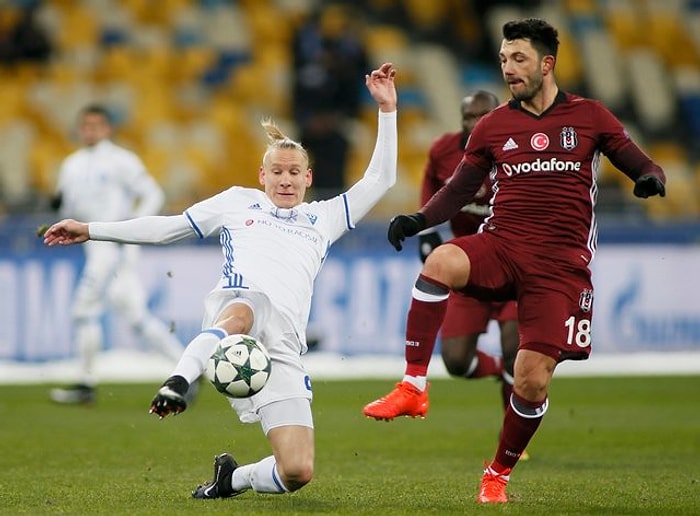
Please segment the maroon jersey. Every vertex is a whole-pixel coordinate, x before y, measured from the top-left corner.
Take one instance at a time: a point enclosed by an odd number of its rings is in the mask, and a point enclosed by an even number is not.
[[[435,193],[439,190],[449,181],[463,157],[466,138],[462,131],[444,134],[436,139],[429,149],[428,160],[425,167],[421,195],[421,206],[425,205]],[[490,214],[490,207],[489,200],[492,194],[490,178],[487,177],[474,197],[473,201],[462,206],[457,214],[450,219],[450,227],[454,236],[460,236],[476,233],[486,216]]]
[[[475,126],[455,175],[421,210],[429,227],[442,223],[473,199],[490,173],[493,183],[492,215],[487,218],[482,229],[526,247],[538,249],[576,249],[587,264],[595,252],[597,232],[594,210],[597,193],[596,179],[602,152],[619,169],[633,180],[650,173],[665,181],[664,172],[634,144],[618,119],[599,102],[560,91],[551,107],[539,116],[523,110],[518,101],[512,100],[484,116]]]

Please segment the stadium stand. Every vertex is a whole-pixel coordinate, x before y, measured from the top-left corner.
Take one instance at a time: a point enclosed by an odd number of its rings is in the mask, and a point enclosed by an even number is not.
[[[35,19],[53,46],[49,60],[0,64],[0,213],[46,208],[59,161],[73,148],[72,129],[76,113],[88,100],[107,103],[119,125],[119,140],[139,153],[167,191],[171,213],[234,182],[253,186],[264,139],[258,123],[263,116],[273,116],[292,136],[297,132],[290,115],[291,34],[312,9],[334,3],[320,0],[82,0],[7,0],[0,9],[0,38],[7,34],[27,6],[36,6]],[[601,173],[601,210],[612,212],[645,210],[654,219],[686,219],[699,216],[700,179],[700,2],[689,0],[562,0],[557,2],[453,0],[366,0],[351,2],[366,15],[366,45],[373,64],[390,58],[400,70],[400,183],[376,212],[382,214],[415,207],[425,154],[434,136],[459,126],[455,106],[467,91],[486,87],[506,98],[494,52],[498,47],[502,23],[508,19],[533,15],[547,18],[560,29],[561,57],[557,70],[560,83],[566,90],[599,98],[619,116],[653,157],[665,166],[670,179],[667,202],[640,203],[629,195],[630,185],[604,161]],[[347,181],[357,178],[366,159],[375,114],[369,103],[347,130],[353,144]]]

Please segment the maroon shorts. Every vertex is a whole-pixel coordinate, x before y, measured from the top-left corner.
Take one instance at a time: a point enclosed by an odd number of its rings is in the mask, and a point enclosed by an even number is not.
[[[501,322],[517,320],[517,305],[514,301],[502,302],[484,302],[457,292],[452,291],[448,301],[446,314],[441,329],[441,338],[459,337],[468,335],[485,333],[491,319]]]
[[[591,323],[593,311],[593,289],[590,270],[579,249],[545,248],[530,243],[523,245],[513,241],[504,242],[502,237],[486,232],[454,239],[449,242],[458,246],[466,252],[471,262],[470,278],[462,293],[483,300],[517,299],[520,341],[519,349],[528,349],[548,355],[558,361],[588,358],[591,350]]]

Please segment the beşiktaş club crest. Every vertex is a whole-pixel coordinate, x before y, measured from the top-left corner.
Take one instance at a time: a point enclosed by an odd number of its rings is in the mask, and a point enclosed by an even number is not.
[[[590,289],[583,289],[580,294],[579,301],[579,305],[581,309],[584,313],[590,312],[592,308],[593,302],[593,291]]]
[[[568,151],[573,150],[578,144],[578,139],[576,131],[573,127],[563,127],[560,136],[560,143],[561,147]]]

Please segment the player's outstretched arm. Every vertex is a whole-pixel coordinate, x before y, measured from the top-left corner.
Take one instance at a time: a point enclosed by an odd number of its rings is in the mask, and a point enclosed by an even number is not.
[[[396,182],[397,168],[397,95],[394,80],[396,75],[396,71],[391,63],[385,63],[365,76],[366,86],[379,108],[377,140],[369,163],[362,178],[353,185],[346,193],[347,203],[351,220],[355,223],[364,217],[369,211]]]
[[[64,219],[50,226],[43,235],[44,239],[44,244],[48,246],[63,245],[71,245],[86,242],[89,238],[88,224],[71,219]]]
[[[44,243],[49,246],[58,245],[67,245],[84,242],[88,240],[106,241],[129,244],[152,245],[162,245],[171,243],[197,235],[184,214],[170,216],[148,216],[120,221],[81,223],[71,219],[65,219],[51,226],[44,234]]]

